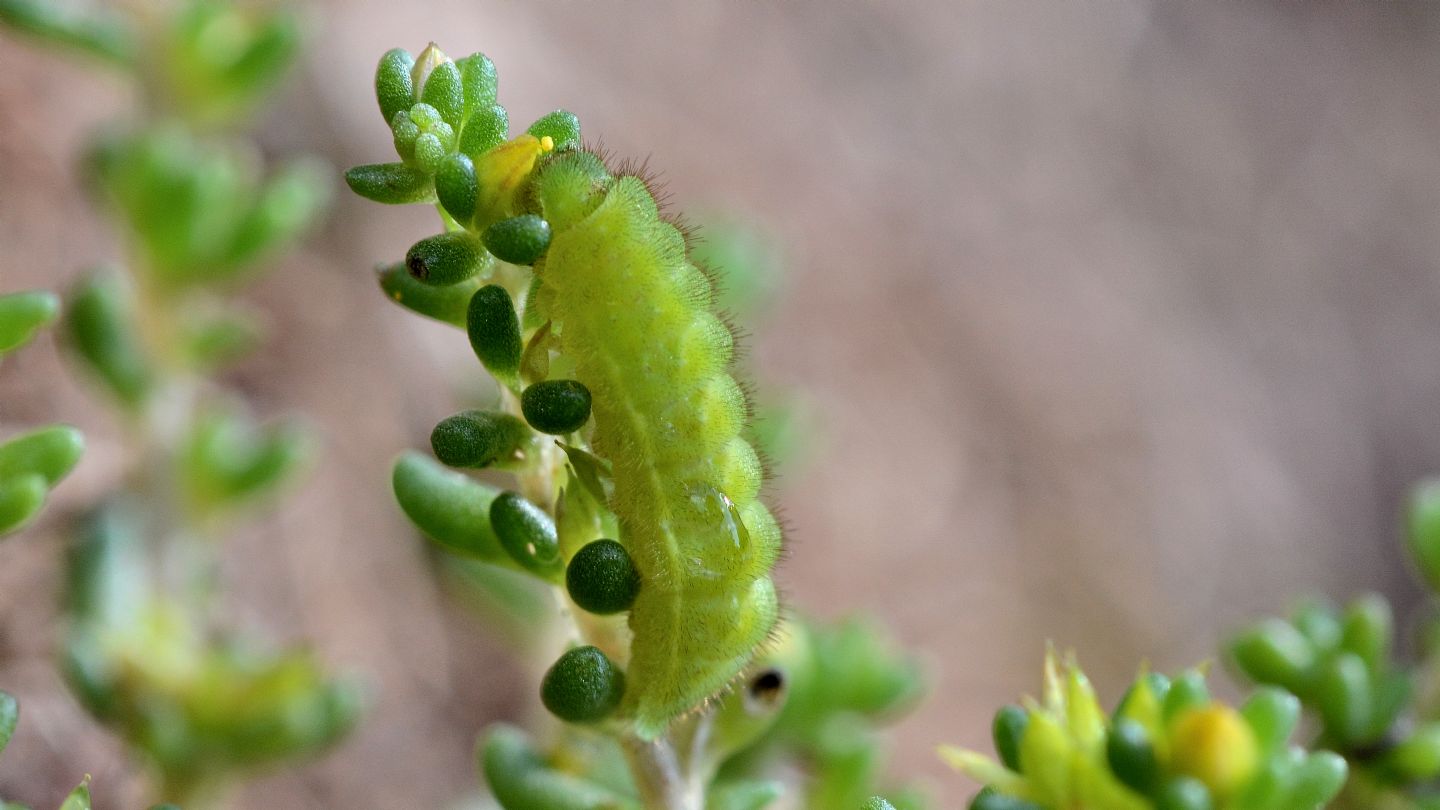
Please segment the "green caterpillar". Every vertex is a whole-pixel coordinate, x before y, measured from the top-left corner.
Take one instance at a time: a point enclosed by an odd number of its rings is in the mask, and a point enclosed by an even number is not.
[[[598,155],[579,146],[579,120],[564,110],[546,115],[519,136],[506,141],[508,116],[495,100],[494,66],[481,54],[452,62],[432,46],[417,58],[397,49],[381,58],[376,92],[403,162],[357,167],[346,174],[352,190],[386,204],[438,201],[449,230],[412,246],[405,265],[419,288],[403,296],[394,277],[385,289],[407,308],[455,322],[458,299],[473,294],[467,317],[470,337],[480,359],[518,394],[520,377],[530,384],[521,400],[530,426],[587,445],[611,467],[608,503],[641,582],[627,619],[633,635],[619,715],[644,739],[659,737],[675,717],[702,705],[735,678],[773,631],[779,604],[769,573],[781,551],[781,527],[758,498],[765,474],[755,449],[741,436],[750,417],[746,394],[731,374],[735,340],[716,310],[714,284],[692,259],[685,235],[664,217],[645,181],[627,170],[611,171]],[[477,279],[493,278],[519,289],[512,264],[534,267],[518,323],[507,299],[492,285],[472,294]],[[558,394],[567,394],[575,406],[555,413]]]
[[[593,394],[594,451],[611,462],[615,489],[610,506],[619,519],[621,538],[641,571],[642,585],[628,619],[634,635],[624,710],[643,736],[657,736],[675,716],[718,692],[747,662],[775,624],[777,597],[768,574],[782,545],[780,527],[757,497],[764,477],[756,452],[741,435],[748,418],[746,396],[729,372],[734,343],[731,331],[713,311],[713,284],[689,259],[684,235],[662,217],[646,184],[636,176],[611,177],[593,153],[573,152],[550,159],[533,180],[533,197],[554,231],[548,251],[534,266],[541,285],[536,302],[559,336],[562,352],[574,362],[575,376]]]

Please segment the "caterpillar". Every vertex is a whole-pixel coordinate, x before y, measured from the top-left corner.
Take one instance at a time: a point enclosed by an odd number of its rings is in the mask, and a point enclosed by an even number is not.
[[[541,286],[535,303],[552,323],[564,354],[573,361],[575,377],[593,394],[594,452],[611,463],[615,489],[610,504],[619,521],[621,541],[634,558],[643,582],[628,619],[634,637],[622,710],[643,737],[657,737],[675,717],[720,691],[748,662],[775,624],[779,602],[769,574],[781,547],[780,527],[758,497],[764,475],[756,452],[741,434],[749,415],[746,395],[730,373],[734,334],[714,310],[714,288],[709,278],[690,260],[684,235],[663,217],[645,181],[633,175],[612,176],[595,153],[576,151],[555,156],[537,170],[530,194],[554,231],[548,251],[533,267]]]
[[[675,718],[702,705],[732,682],[772,632],[780,607],[770,572],[781,550],[781,527],[758,497],[765,477],[758,454],[742,434],[751,416],[747,396],[732,374],[736,337],[717,311],[715,286],[692,258],[685,234],[665,217],[645,180],[630,170],[609,168],[599,154],[580,145],[578,118],[562,110],[543,116],[523,134],[507,140],[508,114],[495,102],[494,66],[480,54],[452,63],[433,46],[416,58],[398,49],[381,58],[376,85],[382,113],[391,125],[402,162],[358,167],[346,174],[353,191],[385,203],[439,202],[448,232],[416,244],[407,256],[407,267],[418,282],[446,292],[490,275],[519,289],[515,276],[489,259],[533,268],[521,322],[527,344],[513,378],[589,397],[589,419],[578,406],[572,419],[540,419],[532,406],[524,414],[534,429],[573,436],[609,465],[608,508],[614,515],[619,537],[640,575],[640,586],[627,618],[632,635],[619,714],[642,739],[659,738]],[[476,308],[471,302],[469,336],[488,368],[501,356],[507,373],[516,366],[517,341],[493,341],[503,314],[508,336],[515,320],[509,306]],[[425,295],[397,297],[398,301],[434,318],[439,311]],[[573,382],[546,379],[562,370]],[[540,399],[528,388],[521,405]],[[431,249],[455,244],[465,251]]]

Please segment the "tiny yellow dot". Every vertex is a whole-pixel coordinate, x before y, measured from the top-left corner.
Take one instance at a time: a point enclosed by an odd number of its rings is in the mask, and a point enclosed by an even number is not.
[[[543,152],[548,152],[554,150],[554,141],[551,136],[545,135],[540,140],[540,146]]]

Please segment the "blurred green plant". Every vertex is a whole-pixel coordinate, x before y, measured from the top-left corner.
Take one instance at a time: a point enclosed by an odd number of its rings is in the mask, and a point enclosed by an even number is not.
[[[18,726],[20,711],[19,702],[10,694],[0,691],[0,754],[4,753]],[[82,781],[61,803],[58,810],[91,810],[90,777],[86,776]],[[0,810],[29,810],[26,806],[0,799]],[[171,805],[158,805],[150,810],[179,810]]]
[[[264,330],[234,294],[309,228],[327,204],[327,169],[301,159],[269,172],[240,127],[283,77],[298,51],[300,26],[294,11],[213,0],[136,4],[114,12],[84,11],[41,0],[0,0],[0,21],[20,33],[98,58],[139,85],[144,104],[138,115],[98,137],[82,163],[91,188],[125,235],[129,256],[125,265],[93,270],[71,289],[64,326],[75,359],[115,406],[127,431],[128,472],[122,485],[80,521],[70,560],[69,630],[64,641],[64,664],[72,687],[88,710],[122,737],[153,770],[155,798],[196,808],[222,803],[230,785],[255,768],[319,752],[344,735],[359,713],[355,683],[329,678],[305,650],[276,652],[227,630],[219,604],[218,545],[237,519],[273,502],[294,483],[314,452],[310,434],[298,424],[260,422],[212,377],[259,345]],[[34,464],[36,450],[10,464],[0,448],[0,487]],[[51,449],[42,477],[47,488],[61,470],[61,455]],[[0,344],[27,329],[5,318]],[[53,318],[54,304],[31,309]]]
[[[37,517],[50,492],[77,464],[84,450],[83,436],[75,427],[53,425],[14,436],[0,442],[0,536],[19,531]],[[47,292],[31,291],[0,295],[0,359],[29,342],[37,332],[59,316],[59,298]]]
[[[1396,655],[1394,621],[1390,604],[1379,594],[1364,594],[1341,608],[1321,599],[1301,602],[1288,618],[1265,618],[1239,633],[1229,642],[1229,659],[1239,673],[1255,683],[1275,685],[1297,694],[1315,723],[1317,743],[1338,751],[1350,761],[1353,775],[1337,807],[1388,810],[1440,808],[1440,782],[1440,668],[1440,625],[1435,608],[1440,587],[1440,482],[1426,481],[1414,488],[1407,507],[1405,537],[1407,548],[1431,594],[1428,614],[1420,625],[1419,662],[1411,665]]]
[[[720,309],[754,310],[773,286],[770,253],[739,227],[722,228],[703,244],[661,213],[645,179],[581,146],[578,117],[563,110],[547,114],[512,138],[492,63],[481,53],[453,61],[432,45],[417,56],[396,48],[380,59],[374,88],[400,160],[351,168],[345,178],[354,192],[377,202],[435,204],[445,230],[412,244],[403,261],[379,269],[385,296],[417,314],[464,329],[478,360],[496,381],[496,405],[441,419],[429,438],[435,459],[411,451],[396,461],[391,485],[401,509],[440,550],[469,561],[447,565],[510,635],[546,638],[564,648],[539,683],[540,702],[563,723],[538,745],[526,731],[504,724],[486,732],[479,749],[480,769],[496,800],[508,810],[604,808],[760,810],[786,794],[787,806],[852,810],[879,788],[882,754],[877,731],[915,703],[923,685],[915,663],[894,653],[874,629],[857,621],[829,627],[798,618],[780,623],[770,571],[780,547],[780,526],[757,496],[767,475],[761,452],[784,445],[784,429],[757,430],[747,392],[735,382],[734,332]],[[511,474],[515,492],[467,474],[481,468]],[[915,791],[901,791],[894,800],[905,809],[924,806]],[[536,589],[554,594],[548,611]]]
[[[1328,751],[1309,752],[1288,742],[1300,718],[1300,701],[1279,688],[1260,689],[1238,709],[1211,698],[1202,670],[1189,670],[1173,679],[1142,671],[1112,714],[1104,713],[1086,676],[1072,658],[1058,660],[1053,651],[1046,656],[1042,698],[1001,708],[992,724],[997,761],[975,752],[946,747],[940,752],[947,761],[985,786],[970,804],[971,810],[1314,810],[1334,799],[1346,781],[1346,760]]]

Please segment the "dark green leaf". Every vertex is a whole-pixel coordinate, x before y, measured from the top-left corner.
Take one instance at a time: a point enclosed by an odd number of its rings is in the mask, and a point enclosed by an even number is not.
[[[464,116],[467,121],[475,110],[495,104],[497,97],[498,79],[496,69],[492,61],[480,52],[456,61],[460,70],[464,92]]]
[[[499,221],[487,227],[482,236],[486,249],[502,261],[518,265],[533,265],[545,252],[551,241],[551,226],[542,218],[533,214],[526,214]]]
[[[522,412],[527,422],[539,432],[554,435],[564,435],[580,429],[589,419],[592,403],[590,391],[581,383],[574,380],[546,380],[529,385],[524,391],[521,398]]]
[[[1014,771],[1020,772],[1020,759],[1019,755],[1020,741],[1029,722],[1029,713],[1019,706],[1007,705],[998,710],[992,722],[992,737],[997,754],[1004,765]]]
[[[558,580],[563,571],[564,563],[559,551],[558,535],[553,519],[543,509],[516,493],[503,491],[490,504],[490,523],[503,549],[525,569],[545,579]]]
[[[478,189],[474,166],[471,158],[461,152],[447,158],[441,165],[435,176],[434,182],[437,198],[451,216],[459,223],[468,223],[475,214]]]
[[[460,72],[454,62],[446,61],[436,66],[430,74],[421,92],[421,100],[435,108],[446,123],[456,130],[460,128],[465,105],[465,99]]]
[[[518,317],[508,291],[500,285],[492,284],[481,288],[474,294],[468,305],[466,322],[469,341],[478,359],[495,378],[514,390],[519,390],[519,371],[522,347],[522,339]]]
[[[472,114],[462,130],[458,147],[459,151],[469,156],[473,159],[506,141],[508,134],[508,114],[504,108],[496,103],[481,106]]]
[[[430,438],[432,449],[440,462],[453,467],[482,468],[518,459],[519,453],[530,436],[530,432],[523,422],[508,413],[488,411],[468,410],[442,420],[432,431]]]
[[[641,586],[640,574],[626,549],[618,541],[602,538],[588,544],[572,557],[566,569],[566,588],[572,600],[582,609],[598,615],[610,615],[628,610],[635,600]]]
[[[580,139],[580,123],[577,116],[565,110],[557,110],[540,118],[529,127],[528,133],[538,138],[549,136],[553,139],[554,148],[558,150],[578,146]]]
[[[448,286],[436,286],[427,284],[413,278],[403,263],[397,263],[378,270],[378,279],[383,292],[392,300],[416,313],[462,328],[466,327],[468,309],[472,298],[479,285],[479,280],[474,278]]]
[[[375,78],[375,87],[378,105],[385,122],[388,126],[397,112],[408,110],[416,101],[414,90],[411,80],[411,71],[414,65],[414,57],[406,49],[396,48],[385,53],[381,58],[377,67]]]
[[[618,707],[624,692],[624,674],[595,646],[584,646],[572,649],[563,654],[544,676],[541,686],[542,702],[551,713],[569,723],[592,723],[608,717]]]
[[[464,231],[457,231],[439,234],[419,241],[411,247],[406,256],[406,266],[412,276],[420,281],[437,286],[450,286],[478,275],[486,265],[487,254],[475,235]]]
[[[345,174],[346,182],[355,193],[372,201],[388,204],[429,203],[436,201],[433,183],[429,175],[412,168],[403,163],[388,163],[363,165],[351,168]]]

